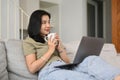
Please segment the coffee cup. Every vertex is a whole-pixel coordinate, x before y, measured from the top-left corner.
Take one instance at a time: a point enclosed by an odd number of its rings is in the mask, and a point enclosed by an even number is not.
[[[48,39],[50,39],[51,36],[51,42],[55,37],[56,33],[49,33],[46,37],[45,35],[45,40],[47,43]]]

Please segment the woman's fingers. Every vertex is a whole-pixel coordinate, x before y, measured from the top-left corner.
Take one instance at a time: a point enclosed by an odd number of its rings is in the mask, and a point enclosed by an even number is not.
[[[53,44],[57,45],[57,42],[58,40],[54,38],[52,42],[53,42]]]
[[[56,34],[55,38],[59,40],[59,36],[60,35]]]
[[[52,36],[50,36],[49,40],[48,38],[48,43],[52,44],[56,46],[58,41],[58,39],[54,38],[52,40]]]

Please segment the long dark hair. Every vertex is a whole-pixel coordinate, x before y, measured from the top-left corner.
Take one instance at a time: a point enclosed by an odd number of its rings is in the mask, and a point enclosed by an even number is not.
[[[43,10],[37,10],[33,12],[30,17],[28,28],[28,33],[29,37],[30,37],[36,41],[38,42],[45,43],[45,41],[42,35],[40,35],[41,32],[40,31],[42,23],[42,16],[44,15],[48,15],[50,19],[51,17],[50,13],[47,12]]]

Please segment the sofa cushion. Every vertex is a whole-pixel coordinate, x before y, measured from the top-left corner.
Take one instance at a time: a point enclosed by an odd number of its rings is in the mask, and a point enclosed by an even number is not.
[[[26,65],[25,60],[23,53],[22,45],[22,41],[18,40],[10,40],[5,42],[7,53],[8,67],[9,76],[10,80],[37,80],[37,74],[31,74],[28,70]]]
[[[0,41],[0,80],[8,80],[8,73],[6,68],[7,68],[6,55],[5,47],[4,42]]]

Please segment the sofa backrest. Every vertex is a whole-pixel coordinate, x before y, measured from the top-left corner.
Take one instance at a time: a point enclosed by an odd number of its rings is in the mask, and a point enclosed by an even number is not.
[[[10,80],[37,80],[37,74],[31,74],[28,70],[25,62],[25,58],[23,54],[22,41],[20,40],[9,40],[6,42],[5,43],[7,54],[8,69],[9,76]]]

